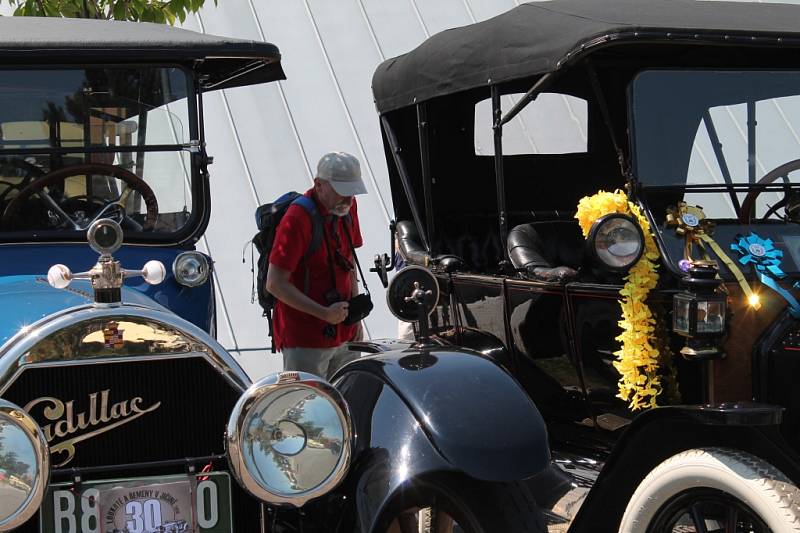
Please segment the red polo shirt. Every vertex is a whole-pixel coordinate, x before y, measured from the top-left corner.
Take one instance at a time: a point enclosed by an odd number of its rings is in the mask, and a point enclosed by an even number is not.
[[[302,259],[310,244],[312,235],[312,218],[302,206],[290,205],[278,226],[269,261],[273,265],[291,272],[290,282],[317,303],[328,306],[324,296],[332,287],[326,238],[332,254],[335,248],[355,267],[354,257],[344,231],[350,231],[353,246],[357,248],[363,244],[357,213],[357,205],[354,199],[350,212],[351,223],[345,223],[345,217],[331,217],[329,212],[317,201],[317,208],[324,221],[324,238],[318,247],[306,260]],[[332,338],[323,336],[326,322],[289,306],[278,300],[275,306],[273,317],[274,338],[276,349],[300,347],[315,348],[325,348],[334,347],[353,339],[357,325],[347,326],[341,323],[335,326],[336,336]],[[340,266],[333,260],[336,288],[341,296],[346,299],[351,298],[351,273]],[[304,196],[314,199],[311,188]],[[306,293],[306,274],[308,274],[308,290]],[[338,245],[334,233],[338,232]]]

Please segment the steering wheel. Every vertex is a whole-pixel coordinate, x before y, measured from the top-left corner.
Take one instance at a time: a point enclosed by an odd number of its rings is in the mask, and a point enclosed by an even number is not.
[[[20,190],[27,186],[35,179],[42,176],[46,173],[38,166],[20,158],[13,158],[0,161],[0,171],[4,176],[7,169],[14,169],[20,173],[15,177],[21,178],[20,183],[13,183],[0,180],[0,183],[6,187],[0,193],[0,205],[4,204],[7,196],[11,191]]]
[[[800,169],[800,159],[795,159],[779,166],[764,175],[755,185],[767,185],[795,170]],[[739,220],[743,224],[747,224],[751,221],[756,199],[765,188],[759,187],[748,192],[741,205]],[[786,203],[785,196],[781,201],[771,207],[764,217],[765,219]]]
[[[81,231],[87,229],[91,222],[101,217],[115,207],[121,209],[124,217],[124,207],[130,192],[135,190],[141,194],[146,206],[146,215],[142,230],[152,230],[155,225],[158,214],[158,206],[155,194],[149,185],[135,174],[123,168],[111,165],[98,163],[86,163],[62,168],[48,173],[36,179],[25,187],[8,203],[2,216],[2,225],[7,226],[13,223],[15,217],[31,196],[35,194],[56,217],[76,230]],[[64,209],[73,199],[64,200],[60,204],[44,189],[69,177],[80,175],[98,175],[109,176],[119,179],[128,186],[116,200],[109,201],[100,207],[93,215],[92,220],[83,225]],[[85,203],[91,203],[91,198],[84,198]]]

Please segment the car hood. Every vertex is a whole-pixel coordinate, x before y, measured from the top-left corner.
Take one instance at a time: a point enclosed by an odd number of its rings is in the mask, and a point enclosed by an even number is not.
[[[89,281],[73,281],[66,289],[56,289],[50,286],[45,277],[30,275],[15,275],[11,276],[0,276],[0,346],[2,346],[22,328],[31,325],[47,316],[69,308],[91,305],[94,301],[92,287]],[[122,287],[122,301],[127,304],[132,304],[162,311],[166,309],[138,291],[127,287]]]

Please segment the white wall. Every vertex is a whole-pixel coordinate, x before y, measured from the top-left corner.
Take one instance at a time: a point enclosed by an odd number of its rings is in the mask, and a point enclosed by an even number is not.
[[[246,266],[241,263],[241,248],[255,230],[253,212],[257,205],[269,201],[288,189],[305,190],[311,183],[312,170],[323,153],[334,150],[348,151],[360,157],[369,194],[359,199],[359,212],[366,246],[358,253],[363,266],[368,268],[375,254],[389,252],[388,222],[393,211],[381,138],[370,87],[373,70],[383,59],[404,53],[438,31],[491,17],[517,5],[511,0],[220,0],[217,7],[209,0],[206,7],[184,25],[188,29],[271,42],[280,47],[287,81],[214,93],[205,97],[207,139],[210,153],[216,157],[212,170],[213,217],[203,245],[216,260],[219,295],[219,337],[253,376],[280,369],[280,357],[268,354],[265,322],[257,305],[250,305],[251,280],[248,257]],[[384,292],[376,275],[367,275],[376,308],[365,323],[372,338],[394,336],[397,322],[386,310]]]

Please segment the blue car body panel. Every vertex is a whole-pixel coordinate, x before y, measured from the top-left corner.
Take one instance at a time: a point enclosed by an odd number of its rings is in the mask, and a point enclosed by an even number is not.
[[[50,286],[44,276],[19,275],[0,277],[0,347],[23,327],[31,325],[39,320],[62,310],[93,303],[92,288],[89,281],[80,280],[74,281],[67,289],[56,289]],[[123,286],[122,297],[124,302],[143,306],[158,310],[165,311],[165,308],[137,290]]]
[[[48,269],[54,264],[62,263],[75,272],[87,271],[97,262],[98,256],[86,243],[37,244],[8,244],[0,246],[0,316],[2,323],[0,334],[6,333],[3,328],[12,327],[9,323],[30,323],[50,312],[87,303],[86,297],[79,294],[84,292],[92,302],[92,290],[89,284],[75,281],[65,290],[52,289],[47,283],[46,277]],[[182,286],[175,280],[171,267],[175,257],[186,250],[174,247],[124,246],[113,255],[127,269],[138,270],[149,260],[159,260],[164,264],[167,274],[165,279],[160,285],[148,285],[140,276],[126,279],[122,297],[124,303],[136,303],[168,309],[209,333],[214,333],[214,292],[212,278],[201,286],[192,288]]]

